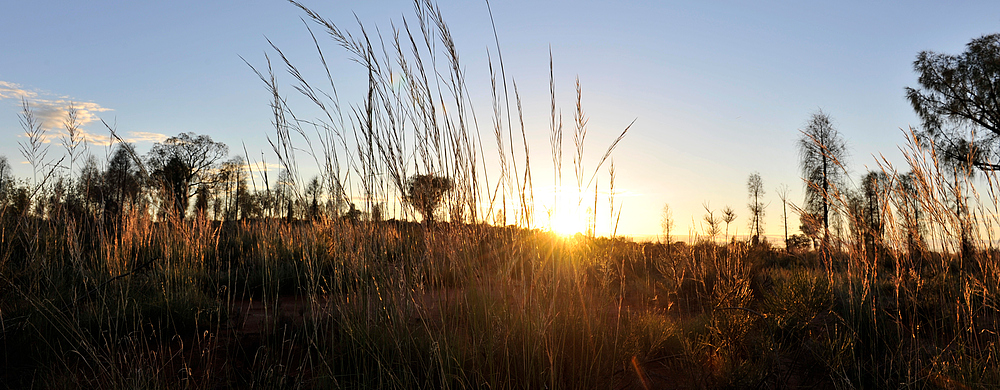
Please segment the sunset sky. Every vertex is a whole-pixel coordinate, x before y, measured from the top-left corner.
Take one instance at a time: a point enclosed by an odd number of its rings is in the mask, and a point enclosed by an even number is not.
[[[700,230],[704,202],[717,210],[730,205],[739,216],[730,231],[747,232],[747,175],[759,171],[767,193],[766,232],[776,237],[782,233],[781,205],[774,188],[787,184],[791,201],[802,203],[796,142],[810,115],[820,109],[829,114],[849,146],[852,179],[874,167],[878,153],[901,166],[902,129],[920,124],[904,97],[904,87],[917,85],[911,62],[922,49],[958,55],[973,37],[1000,32],[1000,2],[873,2],[869,1],[697,2],[519,1],[490,2],[507,76],[516,80],[524,104],[539,209],[545,207],[552,184],[549,150],[549,49],[554,59],[556,89],[565,125],[573,123],[575,78],[582,84],[584,110],[590,120],[585,165],[590,171],[609,143],[632,121],[636,122],[614,154],[617,198],[622,208],[618,233],[639,236],[660,233],[660,211],[666,202],[672,207],[676,236]],[[85,131],[93,135],[90,151],[103,159],[107,132],[98,118],[106,120],[143,153],[156,141],[185,131],[208,135],[242,154],[243,143],[256,160],[263,152],[273,162],[266,136],[273,134],[268,91],[240,56],[255,66],[264,66],[269,38],[313,79],[323,78],[301,11],[284,1],[83,2],[53,1],[6,2],[0,9],[0,154],[9,159],[18,177],[32,176],[17,147],[25,139],[17,118],[23,96],[48,125],[57,126],[69,101],[82,110]],[[446,1],[439,4],[456,40],[484,140],[490,132],[485,119],[492,115],[487,51],[497,53],[485,1]],[[385,34],[413,14],[409,1],[303,1],[306,5],[345,29],[357,31],[355,18]],[[363,72],[325,36],[320,35],[344,104],[358,104],[364,96]],[[565,128],[564,178],[571,178],[572,128]],[[608,233],[606,198],[599,203],[598,233]],[[64,150],[53,141],[48,156],[58,159]],[[601,191],[607,191],[607,165],[599,175]],[[791,218],[794,234],[799,219]]]

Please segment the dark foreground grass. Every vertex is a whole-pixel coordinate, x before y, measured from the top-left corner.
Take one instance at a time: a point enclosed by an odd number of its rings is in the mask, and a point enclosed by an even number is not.
[[[890,269],[891,261],[859,273],[849,251],[832,258],[831,273],[815,252],[791,254],[758,244],[657,244],[578,236],[566,238],[536,231],[480,225],[443,224],[249,221],[224,224],[192,221],[157,223],[139,221],[115,231],[87,237],[68,224],[24,218],[4,236],[1,381],[6,388],[393,388],[897,388],[980,388],[998,386],[996,294],[983,271],[956,269],[957,258],[942,256],[922,268]],[[984,261],[993,261],[992,253],[976,253]],[[37,242],[25,239],[26,234],[39,234]]]

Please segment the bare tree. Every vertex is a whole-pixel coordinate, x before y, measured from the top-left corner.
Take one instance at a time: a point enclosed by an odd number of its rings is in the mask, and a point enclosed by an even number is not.
[[[787,185],[783,184],[776,189],[776,191],[781,201],[782,201],[783,211],[783,217],[784,239],[786,250],[788,250],[789,246],[788,226],[787,211],[787,205],[788,203],[787,198],[789,189]]]
[[[755,172],[749,176],[747,184],[749,201],[748,208],[750,212],[750,232],[752,243],[760,243],[760,237],[763,233],[763,227],[764,225],[763,218],[765,214],[765,206],[762,200],[765,193],[762,179],[759,173]]]

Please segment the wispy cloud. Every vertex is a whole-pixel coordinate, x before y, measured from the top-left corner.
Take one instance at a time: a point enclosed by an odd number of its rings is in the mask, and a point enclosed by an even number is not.
[[[131,143],[152,142],[160,142],[168,138],[166,135],[148,132],[132,132],[120,133],[119,131],[118,136],[125,142]],[[81,128],[81,133],[86,140],[88,144],[99,146],[108,146],[118,141],[113,138],[110,132],[103,134],[92,134]],[[45,142],[57,141],[61,143],[61,138],[66,136],[66,130],[57,129],[52,133],[47,134]]]
[[[128,132],[128,137],[124,138],[126,142],[159,142],[163,141],[168,138],[166,135],[158,133],[146,132]]]
[[[30,91],[23,89],[17,84],[0,80],[0,99],[33,99],[37,96],[37,92]]]
[[[0,100],[8,99],[17,100],[17,104],[21,104],[22,100],[26,101],[42,128],[47,131],[44,143],[58,141],[67,135],[65,124],[71,109],[76,109],[76,121],[82,137],[89,143],[95,145],[109,145],[113,141],[110,134],[101,134],[105,131],[94,132],[86,128],[88,124],[100,121],[99,113],[113,110],[97,103],[76,101],[65,96],[60,96],[47,92],[28,89],[18,84],[0,80]],[[128,132],[128,137],[121,137],[128,142],[157,142],[168,138],[162,134],[146,132]]]

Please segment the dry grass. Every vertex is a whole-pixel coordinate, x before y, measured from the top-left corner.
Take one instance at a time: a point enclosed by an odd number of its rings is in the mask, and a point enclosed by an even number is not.
[[[559,236],[530,228],[534,201],[531,169],[517,91],[502,69],[494,78],[492,131],[499,156],[486,157],[454,44],[438,7],[417,1],[416,16],[383,40],[362,27],[359,39],[296,2],[308,18],[365,69],[369,87],[362,103],[342,111],[331,76],[327,91],[311,84],[276,46],[273,50],[293,79],[293,88],[324,115],[309,122],[296,116],[271,65],[257,73],[272,93],[276,132],[271,144],[296,196],[303,197],[294,149],[307,150],[321,172],[328,203],[321,218],[281,218],[281,204],[261,212],[262,218],[217,221],[156,215],[136,205],[111,222],[95,209],[58,213],[39,209],[28,185],[4,183],[0,214],[0,385],[11,388],[497,388],[986,388],[1000,386],[997,359],[999,269],[991,235],[999,212],[993,174],[976,180],[946,169],[927,146],[910,137],[906,176],[884,161],[882,189],[871,202],[881,213],[859,213],[847,193],[831,192],[830,202],[854,228],[828,240],[831,250],[790,253],[761,244],[707,240],[690,245],[639,243],[617,238]],[[456,183],[444,204],[448,223],[361,219],[345,210],[350,199],[360,199],[365,213],[379,207],[407,210],[400,202],[407,178],[420,174],[442,175]],[[590,183],[625,132],[606,150],[587,182],[583,159],[586,119],[578,103],[575,119],[574,176],[582,192],[596,190]],[[562,128],[552,83],[551,151],[557,180],[561,180]],[[404,75],[405,87],[392,88],[393,74]],[[320,40],[310,31],[325,65]]]

